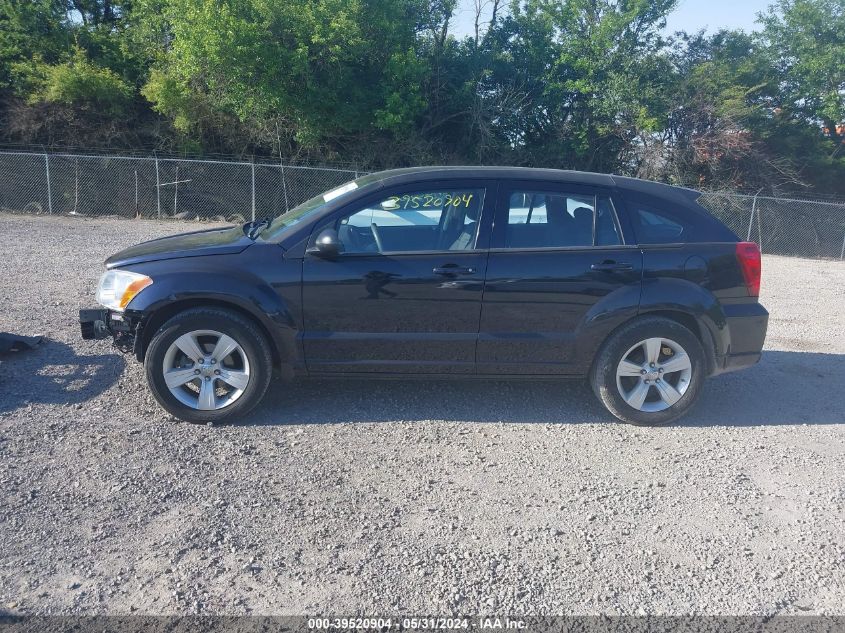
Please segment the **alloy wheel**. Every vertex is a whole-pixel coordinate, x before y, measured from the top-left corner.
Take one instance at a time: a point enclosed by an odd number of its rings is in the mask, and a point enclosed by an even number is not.
[[[666,410],[677,403],[689,387],[693,369],[690,357],[680,344],[670,339],[659,337],[654,337],[643,340],[631,347],[622,357],[616,368],[616,383],[620,394],[627,404],[638,411],[649,412],[658,412]]]
[[[172,395],[184,405],[199,410],[217,410],[225,408],[240,398],[250,381],[250,368],[249,361],[241,345],[230,336],[213,330],[197,330],[180,335],[168,348],[163,361],[163,376],[167,387]]]

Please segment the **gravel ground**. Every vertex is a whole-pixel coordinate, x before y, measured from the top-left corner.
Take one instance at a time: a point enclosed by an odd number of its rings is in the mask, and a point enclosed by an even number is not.
[[[708,614],[842,614],[845,601],[845,361],[845,263],[764,257],[763,301],[772,313],[766,354],[758,368],[709,380],[697,409],[676,427],[648,430],[613,423],[583,383],[307,382],[276,386],[261,407],[240,426],[207,427],[181,424],[161,412],[145,388],[141,365],[103,343],[80,340],[76,310],[90,305],[105,256],[139,241],[197,227],[187,223],[0,216],[4,244],[0,282],[0,330],[45,335],[41,349],[0,360],[0,607],[8,613],[291,614],[315,613]]]

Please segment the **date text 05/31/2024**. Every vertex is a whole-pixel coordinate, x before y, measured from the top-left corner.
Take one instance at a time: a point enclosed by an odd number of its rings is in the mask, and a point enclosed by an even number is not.
[[[371,617],[325,618],[316,617],[308,619],[307,626],[309,630],[383,630],[387,629],[408,630],[524,630],[528,624],[523,620],[501,617],[480,616],[473,618],[438,617],[423,617],[391,618]]]

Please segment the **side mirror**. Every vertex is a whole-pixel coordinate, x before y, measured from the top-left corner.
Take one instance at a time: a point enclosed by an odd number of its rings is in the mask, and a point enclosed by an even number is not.
[[[339,238],[336,230],[329,228],[322,231],[317,237],[313,246],[308,249],[308,253],[327,258],[333,258],[338,256],[343,250],[343,246]]]

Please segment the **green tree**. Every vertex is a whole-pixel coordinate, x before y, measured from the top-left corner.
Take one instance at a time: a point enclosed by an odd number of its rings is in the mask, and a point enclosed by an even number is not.
[[[617,171],[638,138],[659,126],[664,113],[662,94],[664,61],[658,56],[663,44],[659,32],[676,0],[631,0],[618,2],[613,0],[570,0],[564,3],[545,0],[512,2],[510,16],[505,20],[498,35],[502,49],[494,78],[497,94],[511,94],[510,102],[522,94],[519,111],[507,119],[504,134],[525,162],[602,171]]]
[[[169,48],[158,62],[159,75],[143,91],[161,113],[181,112],[191,93],[209,96],[217,106],[237,116],[242,121],[264,121],[281,118],[293,125],[298,143],[314,147],[329,138],[349,137],[378,128],[401,131],[411,125],[423,105],[419,91],[420,78],[425,74],[424,65],[413,55],[420,3],[411,0],[387,2],[371,0],[172,0],[166,10],[172,40]]]
[[[48,63],[58,62],[63,56],[71,40],[64,3],[59,0],[0,0],[0,88],[13,89],[13,66],[32,59],[35,55]]]
[[[659,150],[646,158],[639,170],[639,175],[683,185],[707,188],[757,189],[761,187],[776,188],[796,181],[796,174],[789,161],[774,155],[766,144],[764,131],[770,118],[765,96],[771,71],[753,35],[738,31],[721,31],[711,36],[681,34],[669,56],[673,64],[669,116],[659,135]]]
[[[830,139],[837,142],[843,139],[838,129],[845,121],[845,4],[840,0],[778,0],[761,19],[763,49],[775,73],[771,94],[772,102],[789,116],[793,116],[811,124],[820,122]]]

